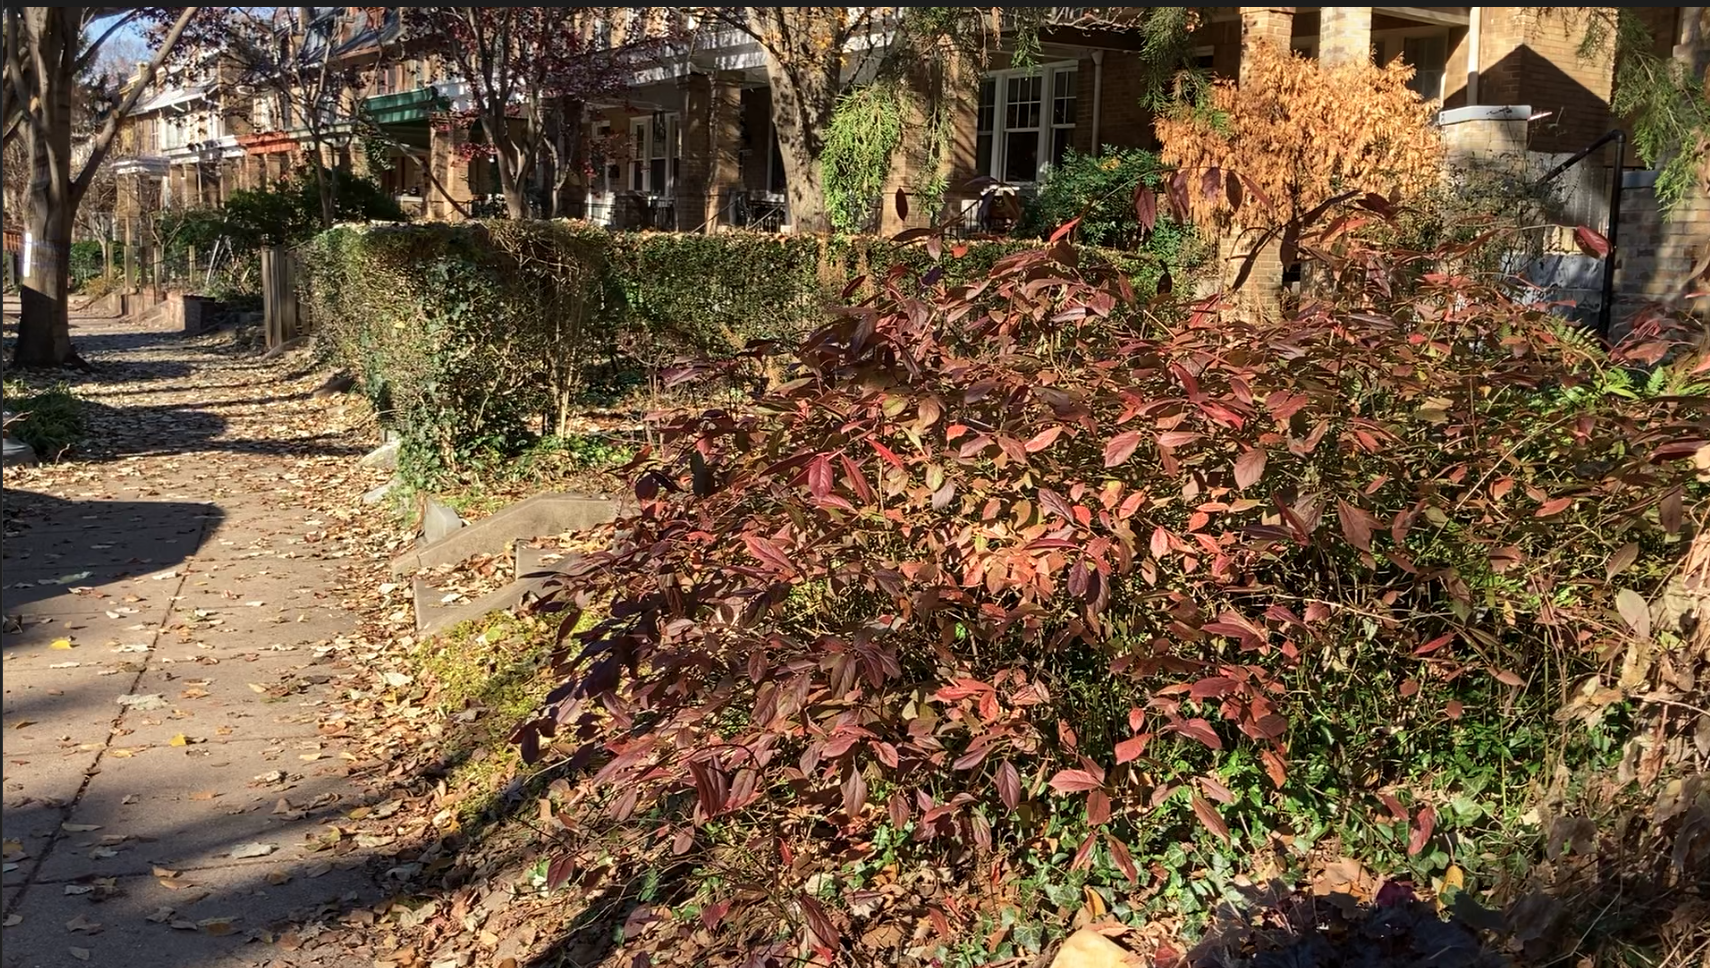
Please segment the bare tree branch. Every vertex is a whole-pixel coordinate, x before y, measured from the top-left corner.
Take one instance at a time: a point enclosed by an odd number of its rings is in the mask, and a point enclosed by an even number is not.
[[[151,59],[144,67],[136,81],[122,98],[92,142],[90,154],[82,170],[73,181],[71,188],[71,202],[75,206],[110,149],[121,121],[135,106],[152,82],[157,71],[169,55],[193,17],[198,13],[200,7],[185,7],[172,26]]]
[[[87,69],[97,58],[102,47],[118,30],[134,22],[137,18],[138,12],[132,11],[127,14],[118,17],[112,25],[98,38],[87,47],[82,55],[78,57],[74,67],[74,72],[80,73]],[[89,21],[99,19],[99,15],[90,15]]]

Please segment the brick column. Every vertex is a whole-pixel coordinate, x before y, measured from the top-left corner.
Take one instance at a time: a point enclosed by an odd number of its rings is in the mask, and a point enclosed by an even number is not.
[[[472,195],[469,185],[469,165],[457,158],[457,149],[468,140],[468,130],[452,123],[445,131],[431,126],[427,161],[446,196],[442,195],[430,181],[423,187],[428,197],[423,201],[430,217],[449,221],[460,218],[451,201],[467,203]]]
[[[703,74],[693,74],[684,80],[684,109],[681,116],[681,155],[675,202],[676,227],[681,231],[711,231],[717,229],[720,201],[723,193],[737,187],[740,181],[739,154],[741,101],[739,88]]]
[[[1321,7],[1320,15],[1319,61],[1326,66],[1361,65],[1371,62],[1371,7]]]
[[[1281,51],[1289,51],[1295,11],[1294,7],[1263,8],[1253,7],[1240,7],[1242,65],[1237,77],[1245,77],[1248,60],[1245,53],[1261,42]]]

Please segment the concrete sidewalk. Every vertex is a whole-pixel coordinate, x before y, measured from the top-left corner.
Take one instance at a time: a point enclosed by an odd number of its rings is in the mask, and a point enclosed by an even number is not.
[[[108,379],[76,392],[107,401],[92,436],[134,438],[86,463],[5,473],[7,513],[0,578],[6,626],[3,637],[4,731],[4,925],[0,955],[5,968],[373,964],[373,954],[317,948],[290,933],[291,926],[358,907],[379,898],[362,850],[327,826],[361,804],[332,725],[320,724],[334,671],[330,641],[350,630],[355,619],[338,607],[336,562],[313,544],[314,514],[292,498],[290,481],[346,455],[318,453],[325,435],[283,431],[281,407],[254,407],[269,372],[248,361],[110,321],[73,337]],[[185,437],[186,425],[212,430]]]

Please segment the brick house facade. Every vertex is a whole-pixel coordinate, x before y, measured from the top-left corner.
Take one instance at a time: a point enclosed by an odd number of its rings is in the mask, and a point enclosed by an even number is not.
[[[1213,7],[1191,40],[1197,67],[1239,82],[1245,51],[1262,41],[1328,62],[1360,58],[1413,65],[1415,90],[1444,106],[1443,129],[1451,163],[1494,154],[1525,154],[1544,167],[1572,154],[1620,123],[1608,106],[1615,66],[1607,53],[1580,56],[1587,17],[1612,8],[1410,7]],[[755,44],[733,31],[715,31],[697,40],[695,52],[641,71],[623,98],[590,106],[584,117],[589,176],[576,178],[552,208],[617,228],[653,228],[689,231],[788,227],[783,169],[772,125],[764,56]],[[985,174],[1029,191],[1064,151],[1157,146],[1134,34],[1074,22],[1047,29],[1034,67],[1020,71],[1000,52],[975,86],[938,93],[956,100],[944,211],[911,210],[911,225],[959,212],[972,219],[977,200],[962,186]],[[404,57],[368,95],[369,110],[386,119],[395,138],[417,149],[369,166],[357,146],[336,161],[374,170],[406,207],[428,218],[452,218],[497,190],[487,164],[461,161],[457,144],[471,132],[429,122],[437,114],[466,104],[462,88],[434,65]],[[210,116],[222,116],[219,165],[176,165],[158,153],[141,152],[132,168],[161,181],[162,197],[215,204],[233,189],[263,185],[299,161],[303,140],[272,119],[233,110],[218,88],[201,92]],[[1670,222],[1660,221],[1645,173],[1627,171],[1620,264],[1624,289],[1658,296],[1680,291],[1710,237],[1710,208],[1699,191]],[[1607,216],[1608,186],[1617,160],[1606,151],[1577,166],[1566,180],[1587,225]],[[1703,34],[1679,8],[1644,8],[1660,53],[1703,61]],[[635,11],[610,27],[612,42],[659,29],[659,8],[626,8]],[[905,144],[881,198],[919,181],[919,146]],[[131,121],[162,131],[177,102],[157,95]],[[360,8],[309,8],[357,25],[342,43],[360,59]],[[890,204],[875,202],[872,228],[887,232],[905,227]],[[1282,265],[1264,258],[1253,285],[1272,288],[1282,282]],[[384,43],[385,24],[374,24],[377,44]],[[1624,168],[1639,164],[1630,146]]]

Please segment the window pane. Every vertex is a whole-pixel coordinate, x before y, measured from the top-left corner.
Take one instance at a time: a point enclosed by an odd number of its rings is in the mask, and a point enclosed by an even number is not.
[[[651,183],[650,190],[654,192],[663,192],[666,185],[666,160],[662,158],[654,158],[651,163]]]
[[[979,105],[977,115],[977,130],[984,132],[992,131],[996,118],[996,83],[994,79],[986,78],[981,84]]]
[[[1038,172],[1038,163],[1039,137],[1036,131],[1011,132],[1005,135],[1005,162],[1003,176],[1004,180],[1014,182],[1031,182],[1036,180]]]
[[[993,142],[993,136],[988,133],[982,133],[977,136],[976,146],[976,174],[986,175],[991,174]]]
[[[1076,88],[1077,72],[1073,70],[1060,70],[1055,73],[1053,85],[1053,124],[1075,124],[1077,107],[1076,96]]]
[[[1053,128],[1052,136],[1053,140],[1052,157],[1053,165],[1062,162],[1068,152],[1072,148],[1074,131],[1072,127]]]

